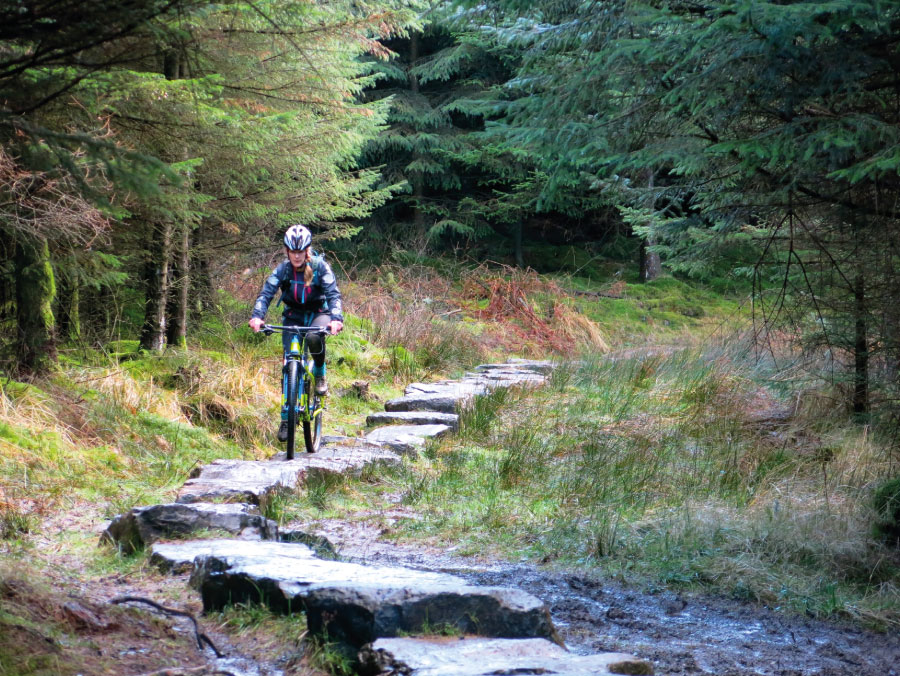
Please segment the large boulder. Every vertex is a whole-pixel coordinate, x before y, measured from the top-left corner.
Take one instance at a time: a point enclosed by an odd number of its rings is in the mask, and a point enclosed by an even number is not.
[[[256,505],[200,503],[187,504],[174,503],[135,508],[124,514],[114,517],[101,536],[101,540],[118,546],[123,553],[130,554],[159,540],[185,536],[200,530],[220,530],[232,533],[251,532],[258,538],[275,539],[277,535],[277,524],[261,515]]]
[[[248,601],[263,603],[276,612],[296,612],[305,609],[309,631],[359,647],[378,638],[445,627],[461,632],[496,637],[539,637],[559,641],[547,609],[538,599],[519,589],[474,586],[455,576],[400,567],[372,566],[302,557],[292,553],[284,557],[265,542],[256,543],[244,542],[239,550],[219,548],[195,554],[191,584],[199,590],[206,610],[219,609],[229,604]],[[257,551],[251,545],[262,545]]]

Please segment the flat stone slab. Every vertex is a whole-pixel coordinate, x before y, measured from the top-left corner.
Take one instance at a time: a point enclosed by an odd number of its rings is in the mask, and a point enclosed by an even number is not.
[[[196,557],[219,556],[236,556],[277,557],[286,561],[312,559],[316,556],[312,549],[304,544],[230,539],[212,539],[210,540],[197,540],[175,543],[156,543],[151,547],[150,562],[164,572],[178,574],[192,570]]]
[[[382,427],[369,432],[365,437],[367,441],[385,445],[393,451],[401,454],[414,455],[420,450],[424,448],[426,439],[431,438],[438,438],[453,430],[450,426],[442,424],[425,424],[421,425],[398,425]]]
[[[541,601],[524,591],[510,588],[474,586],[455,576],[400,567],[371,566],[292,555],[283,557],[271,548],[251,546],[274,544],[245,542],[242,550],[217,549],[196,557],[191,584],[200,591],[205,610],[220,609],[231,603],[262,602],[275,612],[306,612],[308,629],[315,634],[327,633],[329,638],[359,647],[378,638],[422,631],[426,628],[452,627],[457,631],[485,636],[514,637],[538,637],[559,641],[548,611]]]
[[[294,460],[275,459],[264,461],[217,460],[200,468],[196,475],[189,479],[179,491],[176,501],[180,503],[188,503],[212,500],[224,500],[258,504],[269,495],[278,492],[292,492],[305,482],[307,476],[314,473],[335,474],[347,474],[362,470],[366,466],[375,462],[398,463],[400,457],[385,447],[356,441],[354,445],[327,447],[314,454],[309,454],[298,448]]]
[[[417,396],[422,394],[431,395],[441,395],[461,399],[468,398],[478,394],[485,394],[489,389],[487,381],[477,380],[472,380],[468,381],[462,380],[460,381],[442,381],[434,383],[413,383],[407,386],[404,391],[407,396]]]
[[[220,504],[199,502],[190,504],[174,503],[134,508],[130,512],[114,517],[101,536],[101,541],[109,542],[119,547],[123,553],[130,554],[159,540],[186,535],[201,530],[222,530],[232,533],[251,531],[260,539],[276,539],[278,530],[277,523],[260,515],[257,506],[246,504]]]
[[[549,374],[554,368],[554,364],[548,360],[532,360],[516,358],[511,358],[508,362],[502,363],[482,364],[473,369],[477,372],[480,372],[503,369],[513,369],[529,371],[544,374]]]
[[[450,394],[417,394],[415,395],[408,395],[389,400],[385,404],[385,411],[392,412],[430,411],[455,414],[457,410],[461,397]]]
[[[627,654],[619,653],[607,653],[585,656],[573,655],[555,643],[542,639],[491,639],[454,637],[438,639],[400,638],[380,639],[360,650],[360,659],[366,673],[386,676],[396,674],[411,676],[488,676],[500,674],[552,674],[556,676],[578,676],[615,674],[652,675],[654,671],[650,663]]]
[[[385,406],[387,412],[431,411],[449,413],[455,413],[461,404],[478,395],[485,394],[494,388],[518,385],[537,385],[545,382],[545,376],[552,368],[551,362],[531,361],[521,361],[499,364],[484,364],[477,367],[476,372],[469,373],[459,380],[443,381],[432,383],[411,383],[404,390],[404,396],[388,401]]]
[[[367,416],[366,422],[368,426],[387,425],[424,425],[435,424],[446,425],[454,429],[458,427],[459,416],[452,413],[446,413],[423,411],[403,411],[389,412],[376,412]]]

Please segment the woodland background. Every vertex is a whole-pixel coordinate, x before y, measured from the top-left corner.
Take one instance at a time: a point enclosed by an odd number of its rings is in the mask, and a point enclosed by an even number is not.
[[[547,387],[478,398],[461,413],[459,432],[393,469],[315,486],[264,508],[280,524],[363,521],[401,542],[456,547],[456,553],[589,571],[647,589],[699,590],[816,617],[838,618],[893,631],[900,625],[900,274],[900,2],[511,0],[427,2],[420,0],[52,0],[0,0],[0,590],[28,590],[0,598],[0,673],[51,673],[27,665],[56,660],[45,636],[71,636],[72,629],[47,609],[63,590],[107,590],[109,575],[152,582],[145,555],[97,548],[95,525],[133,507],[169,501],[196,466],[221,458],[270,458],[276,451],[281,356],[277,346],[246,327],[253,300],[281,253],[284,228],[304,222],[339,276],[348,329],[329,340],[329,401],[325,433],[357,436],[365,418],[415,379],[450,378],[479,363],[517,355],[557,361]],[[302,635],[298,617],[276,621],[256,609],[236,609],[221,622],[254,627],[265,641]],[[88,643],[66,655],[84,673],[103,673]],[[411,518],[385,520],[399,508]]]

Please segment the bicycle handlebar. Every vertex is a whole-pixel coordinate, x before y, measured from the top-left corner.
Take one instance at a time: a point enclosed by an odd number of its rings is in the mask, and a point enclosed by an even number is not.
[[[264,324],[259,330],[268,336],[277,331],[298,334],[303,333],[307,334],[312,333],[317,333],[321,335],[330,335],[330,331],[327,327],[313,326],[288,326]]]

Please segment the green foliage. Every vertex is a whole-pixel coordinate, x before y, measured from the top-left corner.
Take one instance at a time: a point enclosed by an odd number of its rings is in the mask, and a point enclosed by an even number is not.
[[[183,315],[184,301],[165,298],[167,287],[184,288],[191,273],[178,253],[195,231],[193,257],[204,265],[226,248],[245,252],[254,245],[266,244],[287,223],[319,221],[321,234],[346,238],[359,230],[350,220],[365,217],[391,194],[388,188],[377,188],[378,172],[358,169],[355,162],[364,144],[380,131],[387,110],[385,105],[359,103],[359,94],[374,81],[359,56],[367,53],[383,59],[388,52],[375,40],[401,36],[416,23],[416,2],[334,2],[326,6],[301,2],[208,3],[190,1],[166,3],[126,18],[120,8],[96,2],[108,15],[109,25],[98,8],[72,18],[67,6],[41,7],[13,18],[21,33],[0,36],[8,48],[0,60],[0,93],[8,108],[0,113],[3,148],[0,184],[7,205],[16,205],[3,231],[50,238],[52,259],[72,291],[60,309],[71,314],[68,328],[79,329],[79,288],[94,290],[82,303],[107,310],[88,317],[102,328],[91,334],[107,337],[118,329],[121,307],[108,308],[123,283],[146,294],[141,342],[149,349],[159,346],[164,315]],[[74,46],[69,50],[46,38],[39,25],[28,25],[29,20],[66,25]],[[40,342],[37,331],[26,324],[23,337]],[[30,308],[22,314],[48,315]]]

